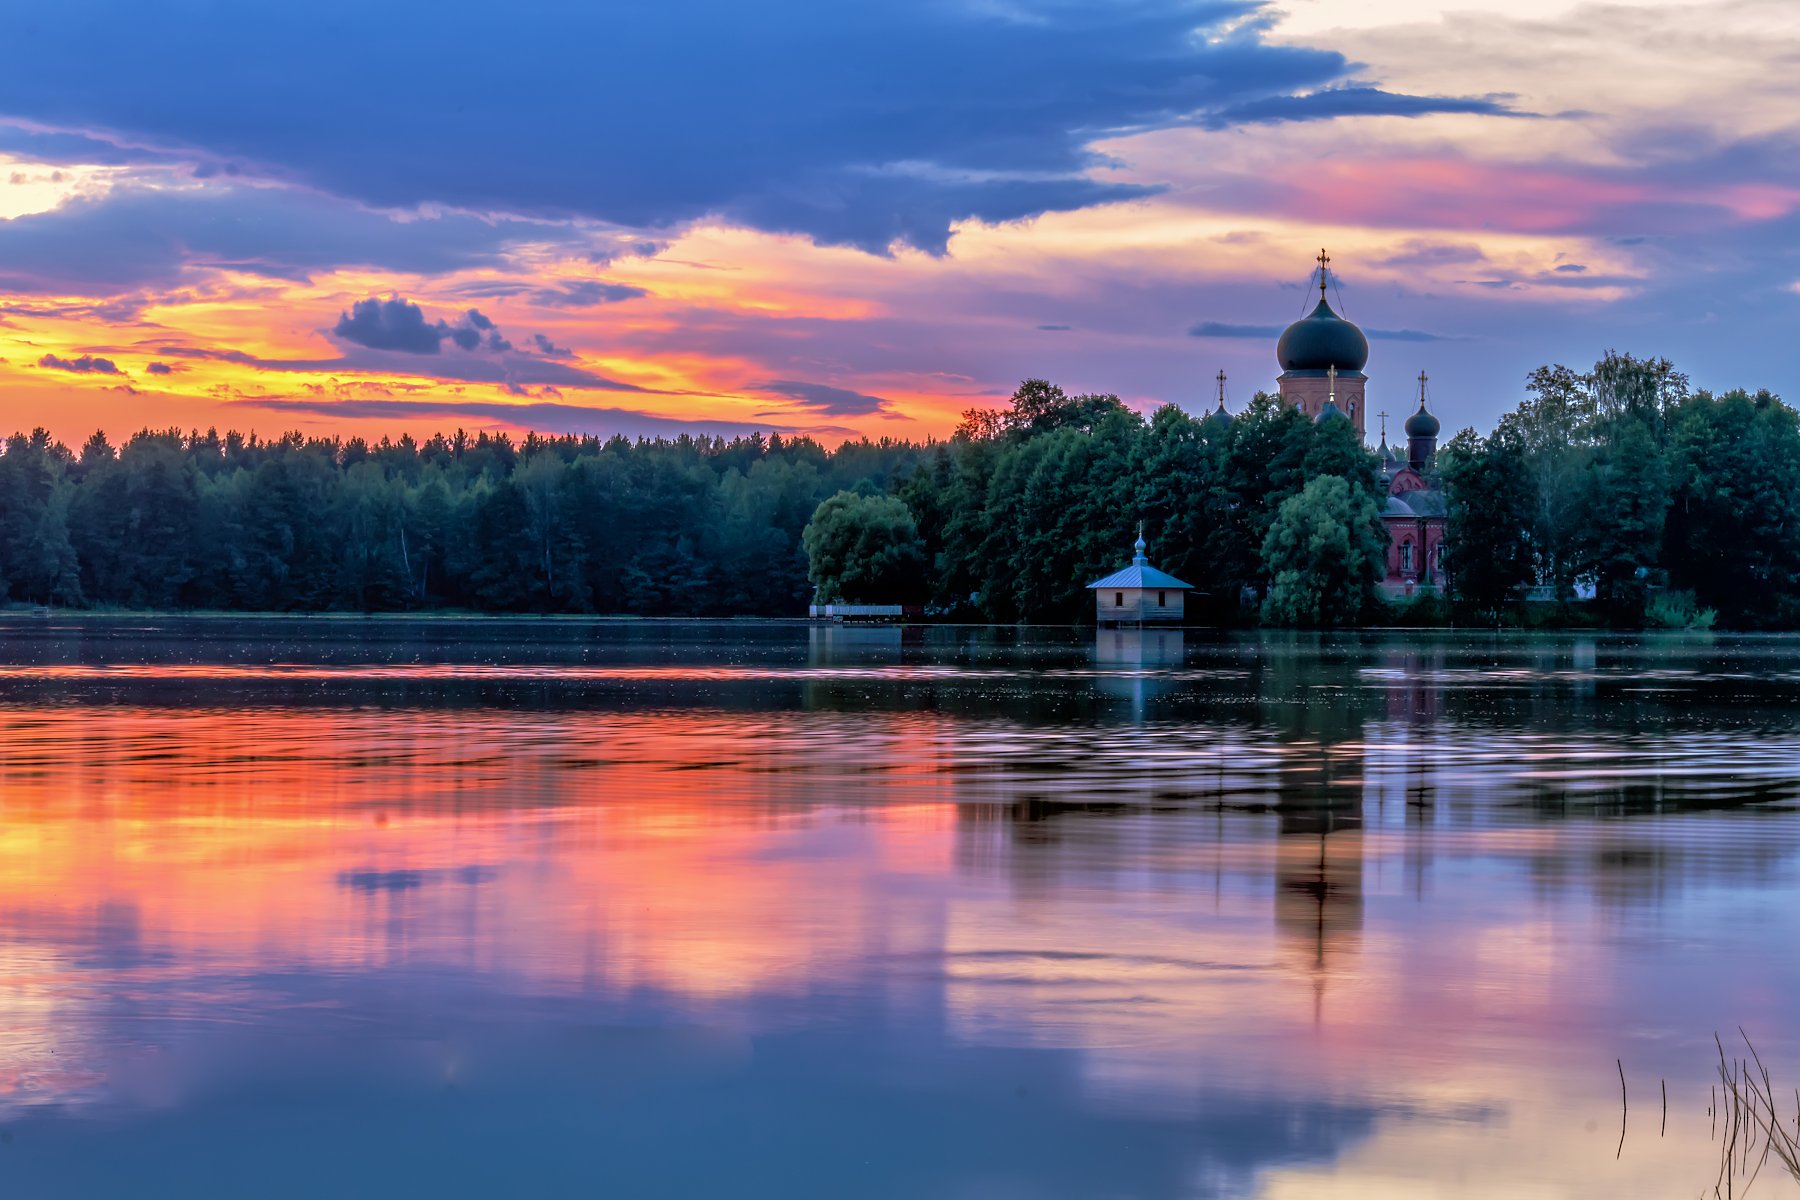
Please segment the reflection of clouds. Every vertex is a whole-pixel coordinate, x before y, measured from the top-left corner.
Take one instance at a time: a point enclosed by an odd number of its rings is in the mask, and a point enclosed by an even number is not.
[[[1447,683],[1466,653],[1397,657],[1373,646],[1295,641],[1286,664],[1192,643],[1136,728],[1098,690],[1089,647],[886,637],[862,645],[788,642],[747,652],[738,669],[685,670],[668,646],[598,647],[589,673],[569,682],[521,646],[498,690],[439,668],[309,676],[304,693],[257,689],[254,670],[92,686],[107,703],[0,707],[0,891],[15,1019],[0,1061],[22,1109],[51,1099],[187,1118],[301,1070],[307,1054],[262,1045],[287,1039],[316,1051],[319,1095],[354,1092],[361,1054],[408,1105],[453,1085],[529,1110],[559,1051],[592,1071],[558,1095],[581,1095],[634,1051],[647,1078],[668,1067],[667,1119],[740,1120],[746,1093],[770,1088],[860,1151],[877,1125],[917,1132],[919,1171],[954,1151],[997,1172],[1022,1147],[1128,1156],[1157,1195],[1180,1170],[1237,1193],[1319,1181],[1298,1163],[1329,1160],[1343,1187],[1386,1196],[1454,1169],[1433,1138],[1465,1148],[1514,1193],[1550,1173],[1591,1181],[1582,1118],[1611,1112],[1611,1055],[1678,1083],[1706,1069],[1705,1029],[1780,1021],[1769,1005],[1793,970],[1760,951],[1793,920],[1753,905],[1792,883],[1794,833],[1762,811],[1638,813],[1621,778],[1656,779],[1655,805],[1706,793],[1739,761],[1779,784],[1783,742],[1713,727],[1705,711],[1665,738],[1662,761],[1632,763],[1657,742],[1610,720],[1639,711],[1603,680],[1589,699],[1573,693],[1565,649],[1496,683]],[[1544,728],[1559,697],[1582,716],[1570,729]],[[1098,1158],[1066,1165],[1071,1180],[1105,1179]],[[714,1030],[702,1048],[656,1032],[675,1028]],[[603,1114],[628,1121],[653,1084]],[[365,1025],[405,1045],[371,1050]],[[1603,647],[1588,674],[1621,671]]]
[[[44,1104],[78,1105],[103,1095],[106,1081],[105,1063],[88,1038],[92,1010],[76,983],[77,967],[60,951],[51,947],[20,942],[0,942],[0,1036],[0,1120]]]

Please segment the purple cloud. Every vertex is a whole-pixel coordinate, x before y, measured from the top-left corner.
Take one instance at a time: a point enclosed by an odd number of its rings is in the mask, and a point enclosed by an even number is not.
[[[72,360],[63,358],[47,352],[38,361],[38,367],[76,373],[87,373],[117,376],[125,373],[110,359],[85,354]]]

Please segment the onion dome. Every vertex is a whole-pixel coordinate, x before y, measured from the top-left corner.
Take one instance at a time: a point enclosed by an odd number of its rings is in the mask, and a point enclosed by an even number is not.
[[[1404,429],[1409,438],[1434,438],[1440,433],[1441,425],[1439,421],[1426,407],[1422,397],[1419,409],[1405,421]]]
[[[1321,424],[1333,419],[1349,420],[1348,415],[1331,400],[1327,400],[1321,407],[1320,411],[1315,418],[1315,424]]]
[[[1207,419],[1216,421],[1223,426],[1228,426],[1233,419],[1225,407],[1225,388],[1227,377],[1223,369],[1220,369],[1216,377],[1218,385],[1218,398],[1216,410],[1209,415]]]
[[[1277,347],[1278,362],[1285,372],[1323,372],[1335,366],[1340,373],[1360,372],[1367,363],[1369,352],[1367,339],[1357,326],[1337,315],[1322,295],[1317,307],[1307,316],[1289,326],[1281,335]]]

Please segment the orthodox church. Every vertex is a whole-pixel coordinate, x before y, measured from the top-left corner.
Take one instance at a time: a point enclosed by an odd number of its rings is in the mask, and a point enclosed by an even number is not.
[[[1443,490],[1432,481],[1431,470],[1441,423],[1427,408],[1425,385],[1428,377],[1421,371],[1417,410],[1404,423],[1405,442],[1403,451],[1388,447],[1384,419],[1379,447],[1380,476],[1387,495],[1382,515],[1389,537],[1386,574],[1380,586],[1388,596],[1401,597],[1444,587],[1444,540],[1447,510]],[[1317,421],[1348,420],[1366,444],[1366,367],[1370,350],[1364,332],[1332,310],[1327,297],[1329,257],[1321,250],[1317,272],[1320,300],[1311,313],[1290,325],[1280,336],[1275,352],[1282,371],[1278,378],[1280,398]]]

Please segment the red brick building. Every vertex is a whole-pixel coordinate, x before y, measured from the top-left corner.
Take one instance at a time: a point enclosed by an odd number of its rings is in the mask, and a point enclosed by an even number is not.
[[[1405,422],[1406,441],[1403,455],[1388,447],[1384,428],[1377,452],[1387,497],[1382,516],[1390,538],[1386,575],[1380,586],[1389,596],[1408,596],[1444,586],[1445,499],[1431,472],[1441,423],[1427,409],[1424,386],[1427,378],[1421,372],[1418,408]],[[1280,396],[1316,420],[1349,420],[1366,443],[1366,367],[1369,353],[1367,338],[1356,325],[1335,313],[1327,298],[1329,258],[1321,251],[1318,273],[1320,300],[1312,312],[1283,331],[1276,348],[1282,372],[1278,379]]]
[[[1447,512],[1444,494],[1430,474],[1441,423],[1426,407],[1422,374],[1419,407],[1405,422],[1406,450],[1403,457],[1388,447],[1384,433],[1377,453],[1381,459],[1381,477],[1388,494],[1382,516],[1390,537],[1386,575],[1380,587],[1391,596],[1411,596],[1422,590],[1441,590],[1446,580],[1443,562]]]

